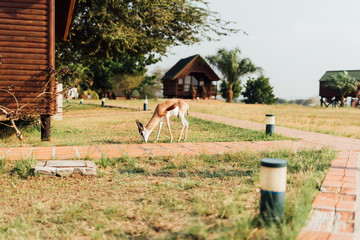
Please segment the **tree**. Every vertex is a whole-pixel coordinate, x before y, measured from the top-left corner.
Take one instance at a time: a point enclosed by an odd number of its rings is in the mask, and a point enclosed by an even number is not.
[[[233,98],[235,99],[239,97],[241,93],[242,87],[240,81],[236,81],[233,85],[232,89],[233,93]],[[227,98],[228,92],[229,87],[227,81],[223,80],[222,79],[220,86],[220,90],[221,96],[225,99]]]
[[[251,103],[256,104],[254,103],[267,104],[272,104],[276,103],[278,99],[277,99],[273,93],[273,88],[270,84],[269,82],[269,78],[265,78],[264,76],[261,76],[256,79],[254,78],[249,78],[245,86],[245,91],[242,93],[245,98],[245,103]]]
[[[141,83],[144,77],[141,75],[120,74],[119,74],[112,74],[111,77],[113,85],[113,88],[116,89],[121,90],[124,94],[126,99],[130,99],[134,89],[138,87]]]
[[[261,68],[257,67],[252,63],[250,59],[246,58],[240,58],[241,51],[237,47],[236,49],[228,51],[225,49],[220,49],[215,56],[209,56],[206,58],[210,64],[217,68],[221,73],[228,84],[227,94],[226,99],[227,102],[233,102],[233,86],[237,81],[241,86],[241,78],[249,74],[261,71]]]
[[[101,93],[101,97],[109,97],[109,94],[114,91],[113,86],[114,86],[113,82],[112,75],[144,75],[146,70],[144,64],[137,63],[137,58],[131,57],[125,54],[110,59],[103,59],[103,61],[94,60],[89,63],[89,67],[94,74],[93,79],[94,83],[92,87],[94,89],[99,93]]]
[[[125,53],[133,57],[142,56],[146,56],[147,65],[156,62],[160,57],[166,53],[168,47],[184,44],[191,45],[204,39],[213,40],[215,36],[227,35],[238,30],[232,29],[227,26],[231,23],[220,19],[216,13],[209,10],[208,3],[204,0],[131,0],[127,1],[119,0],[83,0],[78,3],[77,10],[70,35],[72,41],[60,43],[58,43],[58,56],[63,60],[81,62],[77,60],[87,61],[92,59],[111,59],[115,56]]]
[[[151,71],[151,76],[154,76],[155,78],[156,83],[155,87],[158,89],[159,89],[156,93],[156,97],[163,97],[163,81],[162,79],[165,74],[169,69],[164,68],[160,67],[157,67]]]
[[[161,87],[157,84],[156,77],[157,76],[145,76],[141,83],[138,87],[137,89],[139,93],[139,98],[144,99],[146,95],[148,99],[156,98],[156,96],[157,92],[161,91]]]
[[[77,65],[72,65],[70,66],[71,74],[72,72],[71,78],[66,85],[67,86],[72,86],[76,87],[80,95],[85,91],[91,88],[93,84],[93,79],[94,75],[88,67],[84,67],[81,63]]]
[[[355,78],[349,75],[347,71],[342,72],[344,73],[333,74],[330,79],[331,80],[327,81],[326,86],[334,90],[339,92],[341,97],[341,107],[344,107],[345,100],[345,96],[356,90],[359,83]]]
[[[282,98],[278,98],[277,103],[280,104],[288,104],[288,101],[287,100]]]

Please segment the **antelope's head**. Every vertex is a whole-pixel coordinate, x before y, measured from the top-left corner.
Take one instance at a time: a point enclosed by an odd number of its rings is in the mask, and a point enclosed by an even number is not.
[[[147,142],[149,135],[149,134],[146,130],[142,123],[141,123],[137,118],[136,123],[138,127],[138,130],[142,138],[143,143],[144,142]]]

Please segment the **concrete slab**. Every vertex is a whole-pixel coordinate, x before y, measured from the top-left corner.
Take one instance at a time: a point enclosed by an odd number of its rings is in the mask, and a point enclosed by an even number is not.
[[[38,162],[36,166],[34,168],[34,172],[43,175],[49,175],[67,177],[65,176],[70,176],[73,174],[81,174],[87,176],[96,176],[96,169],[97,169],[96,165],[93,161],[73,160],[66,160],[56,161],[50,160],[52,161],[46,161]]]
[[[55,167],[59,168],[68,167],[87,167],[86,162],[81,160],[70,160],[72,161],[67,160],[63,160],[61,161],[46,161],[44,166],[49,167]]]

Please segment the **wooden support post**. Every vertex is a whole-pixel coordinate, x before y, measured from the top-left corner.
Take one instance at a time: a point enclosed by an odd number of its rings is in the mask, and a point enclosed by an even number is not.
[[[48,3],[48,66],[55,68],[55,0],[49,0]],[[49,109],[47,113],[40,115],[41,125],[41,141],[51,141],[51,116],[56,110],[56,100],[55,95],[54,96],[50,94],[48,97],[50,98],[54,98],[55,101],[49,101]],[[53,76],[49,83],[48,90],[50,93],[56,93],[55,78],[54,80]]]
[[[51,139],[51,116],[49,115],[42,115],[40,116],[41,122],[41,140],[44,141],[50,141]]]

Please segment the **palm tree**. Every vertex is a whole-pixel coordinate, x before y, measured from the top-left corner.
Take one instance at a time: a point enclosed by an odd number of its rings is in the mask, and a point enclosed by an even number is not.
[[[250,59],[246,58],[240,58],[241,51],[237,47],[233,50],[227,51],[226,49],[222,49],[218,50],[217,54],[213,56],[206,57],[210,64],[217,68],[221,73],[225,79],[228,83],[227,97],[226,102],[232,102],[233,96],[233,86],[236,81],[240,81],[240,78],[248,75],[249,74],[261,71],[261,67],[256,67],[251,61]]]
[[[89,68],[82,65],[83,64],[80,64],[72,66],[72,81],[73,79],[72,85],[74,85],[78,90],[81,93],[91,88],[93,84],[93,79],[94,75]]]
[[[339,92],[341,97],[341,107],[344,107],[344,102],[345,96],[357,90],[357,89],[359,82],[353,77],[349,75],[347,71],[342,72],[344,73],[333,74],[330,79],[331,80],[327,81],[326,86],[334,90]]]

